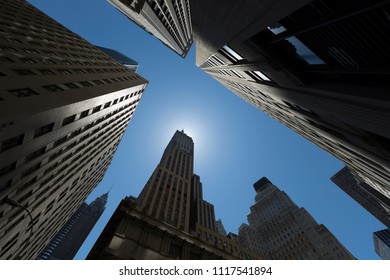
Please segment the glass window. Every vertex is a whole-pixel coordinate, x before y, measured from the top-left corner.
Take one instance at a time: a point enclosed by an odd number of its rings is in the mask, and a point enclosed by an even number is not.
[[[21,135],[16,136],[3,141],[2,144],[1,151],[3,151],[14,147],[23,143],[24,135],[25,134],[21,134]]]
[[[63,89],[56,85],[50,85],[46,86],[43,86],[43,88],[50,92],[58,92],[63,91]]]
[[[232,58],[234,58],[235,61],[243,60],[244,58],[234,50],[228,46],[226,44],[222,49],[226,51]]]
[[[255,76],[261,80],[270,81],[271,81],[265,74],[260,71],[251,71]]]
[[[80,117],[80,119],[85,117],[88,116],[89,112],[89,110],[84,110],[86,111],[81,112]]]
[[[54,122],[52,123],[51,123],[36,129],[34,134],[34,138],[35,138],[48,133],[52,131],[54,126]]]
[[[285,29],[283,26],[278,26],[280,27],[271,28],[273,27],[268,27],[268,29],[276,35],[277,35],[285,31],[286,31],[286,27]]]
[[[13,71],[19,75],[25,76],[30,75],[35,75],[35,73],[27,69],[14,69]]]
[[[4,167],[0,168],[0,176],[4,175],[14,170],[15,170],[16,166],[16,162],[14,162]]]
[[[76,117],[76,115],[71,115],[73,116],[66,117],[63,121],[62,126],[64,126],[73,122],[74,122],[74,121]]]
[[[308,48],[297,38],[294,36],[291,37],[287,39],[291,44],[293,44],[296,49],[297,54],[307,62],[307,63],[312,64],[324,64],[326,63],[322,60],[316,55]]]
[[[13,96],[15,96],[19,98],[26,97],[34,95],[39,95],[38,93],[33,90],[29,88],[24,88],[20,89],[10,90],[9,91]]]
[[[39,157],[39,156],[44,154],[46,150],[46,146],[44,147],[39,149],[33,152],[26,157],[26,162],[38,157]]]

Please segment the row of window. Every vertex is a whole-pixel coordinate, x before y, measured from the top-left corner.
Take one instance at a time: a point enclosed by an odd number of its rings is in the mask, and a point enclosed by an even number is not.
[[[118,68],[93,68],[83,69],[79,68],[73,69],[21,69],[13,69],[14,72],[19,75],[24,76],[41,74],[46,75],[70,74],[93,74],[97,73],[101,74],[106,73],[113,73],[128,72],[126,68],[120,67]],[[129,76],[125,76],[132,80],[137,79],[137,75],[133,75]],[[5,59],[8,60],[3,62],[12,62],[5,57],[0,57],[1,59]],[[121,78],[124,79],[124,77]]]
[[[91,87],[101,85],[111,84],[126,81],[132,80],[138,78],[135,76],[124,76],[126,77],[109,78],[100,80],[86,81],[77,82],[54,85],[50,85],[42,86],[42,88],[49,92],[61,92],[66,90],[83,88],[84,87]],[[39,93],[34,90],[30,88],[21,88],[19,89],[13,89],[7,91],[13,96],[18,98],[31,97],[29,96],[39,95]]]
[[[18,50],[14,45],[13,47],[7,46],[1,46],[0,50],[4,51],[13,52],[17,52],[21,53],[21,51],[30,54],[39,54],[43,56],[61,57],[76,58],[85,60],[90,61],[106,61],[110,62],[111,60],[110,58],[97,51],[94,56],[88,55],[79,54],[77,49],[67,48],[67,50],[73,51],[78,53],[71,53],[71,54],[64,52],[60,51],[46,50],[41,50],[23,47]],[[36,36],[28,35],[39,41],[49,42],[57,44],[61,44],[63,46],[72,45],[76,46],[77,44],[73,43],[73,41],[63,41],[58,39],[56,40],[43,38]],[[14,43],[18,43],[24,45],[23,41],[12,37],[5,37],[4,40]],[[22,33],[13,31],[9,32],[21,36],[26,36]],[[31,45],[37,45],[38,41]],[[70,64],[65,62],[64,64]],[[62,46],[61,49],[63,50]]]
[[[115,140],[118,133],[121,134],[124,127],[120,126],[113,131],[113,135],[107,135],[103,138],[101,137],[95,137],[93,140],[99,139],[98,145],[91,152],[86,155],[81,160],[80,158],[83,154],[79,152],[75,152],[78,154],[77,158],[69,162],[72,166],[65,163],[70,157],[61,159],[61,164],[65,167],[60,170],[56,170],[56,174],[61,175],[54,181],[49,185],[44,188],[47,182],[53,180],[53,175],[41,182],[39,190],[44,190],[39,195],[40,199],[35,202],[33,206],[33,210],[40,206],[43,202],[61,187],[63,185],[58,183],[61,181],[68,181],[70,177],[72,177],[77,170],[77,167],[89,162],[96,157],[96,153],[102,150],[106,146],[110,144],[110,141],[106,141],[112,138],[111,142]],[[65,176],[69,174],[69,172],[73,172],[66,178],[64,179]],[[23,198],[19,198],[19,201],[24,202]],[[32,193],[27,197],[27,199],[31,197]],[[83,145],[83,148],[87,147],[87,145]],[[67,173],[64,169],[68,169]],[[88,145],[92,148],[94,146]],[[113,127],[115,127],[120,124],[118,124]],[[55,185],[57,187],[51,187]],[[71,156],[74,154],[69,154]],[[41,163],[37,164],[40,165]]]
[[[15,137],[13,137],[7,140],[3,141],[2,150],[6,150],[16,146],[22,144],[24,136],[24,133]],[[54,123],[50,123],[35,130],[34,137],[38,137],[45,134],[51,132],[54,126]],[[26,156],[25,161],[28,162],[42,155],[46,152],[46,146],[40,148]],[[16,169],[16,161],[12,163],[5,166],[0,169],[0,177],[9,173]],[[68,136],[63,137],[54,142],[54,147],[59,145],[65,142],[69,139],[74,137],[83,131],[79,128],[77,134],[73,133]],[[109,114],[101,118],[102,120],[120,112],[122,110],[128,107],[137,103],[137,100],[126,106],[124,106]],[[39,169],[40,166],[35,165],[28,170],[23,172],[22,177],[24,177],[30,174],[35,170]],[[64,124],[70,120],[74,119],[76,115],[72,115],[72,116],[65,118],[63,122]],[[96,108],[100,108],[102,106],[97,106],[91,112],[97,112]],[[98,120],[93,122],[93,124],[97,124],[101,122]],[[135,106],[127,110],[129,111],[135,109]],[[88,129],[92,126],[88,125],[85,127]],[[112,102],[107,102],[104,108],[107,108],[106,105]],[[115,104],[118,99],[117,99],[112,103]],[[85,111],[86,112],[90,111],[89,109]],[[30,185],[31,181],[27,183]],[[122,101],[123,96],[120,100]]]

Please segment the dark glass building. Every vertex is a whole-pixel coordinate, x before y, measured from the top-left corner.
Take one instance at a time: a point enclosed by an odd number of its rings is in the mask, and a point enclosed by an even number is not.
[[[104,211],[107,203],[108,193],[106,193],[96,199],[88,205],[85,201],[56,235],[39,255],[36,259],[45,260],[72,260],[95,225]]]

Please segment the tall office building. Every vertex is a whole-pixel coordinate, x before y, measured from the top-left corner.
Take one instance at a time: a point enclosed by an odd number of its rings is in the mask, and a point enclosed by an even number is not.
[[[237,95],[333,155],[355,171],[362,180],[390,199],[390,104],[388,99],[390,54],[390,27],[389,23],[390,5],[387,1],[345,0],[302,0],[298,1],[276,0],[257,1],[209,0],[190,1],[194,39],[196,46],[196,64],[209,75],[231,90]]]
[[[0,0],[0,81],[0,259],[35,259],[42,250],[80,206],[86,198],[102,179],[109,165],[147,84],[146,80],[108,56],[25,1],[20,0],[10,1]]]
[[[199,176],[193,173],[193,161],[194,145],[193,140],[182,131],[176,131],[165,150],[159,163],[140,194],[138,198],[126,198],[121,202],[89,254],[87,259],[261,259],[262,256],[241,246],[236,239],[222,235],[217,232],[214,210],[214,206],[203,199],[202,183]]]
[[[385,229],[373,233],[373,236],[375,251],[383,260],[390,260],[390,229]]]
[[[313,259],[317,260],[324,259],[355,259],[344,246],[343,246],[325,226],[317,223],[314,219],[304,208],[300,208],[290,199],[288,195],[271,183],[267,178],[263,177],[253,185],[256,192],[255,203],[251,208],[248,218],[249,225],[243,224],[239,230],[239,237],[240,241],[244,246],[253,250],[264,256],[267,259]]]
[[[189,0],[108,0],[112,5],[147,32],[153,35],[165,45],[182,57],[185,57],[189,50],[192,44],[192,31]]]
[[[390,228],[390,198],[377,191],[366,183],[365,183],[355,174],[347,167],[344,167],[330,179],[347,194],[358,203],[374,216],[381,222],[386,226]]]
[[[85,201],[77,210],[61,229],[45,248],[39,255],[37,259],[42,260],[72,260],[95,225],[104,211],[107,203],[108,193],[106,193],[96,199],[88,205]]]

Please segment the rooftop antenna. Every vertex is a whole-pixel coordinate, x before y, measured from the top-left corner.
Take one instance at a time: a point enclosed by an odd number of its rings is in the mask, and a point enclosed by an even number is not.
[[[115,183],[113,183],[107,193],[108,193],[112,190],[115,185]]]

